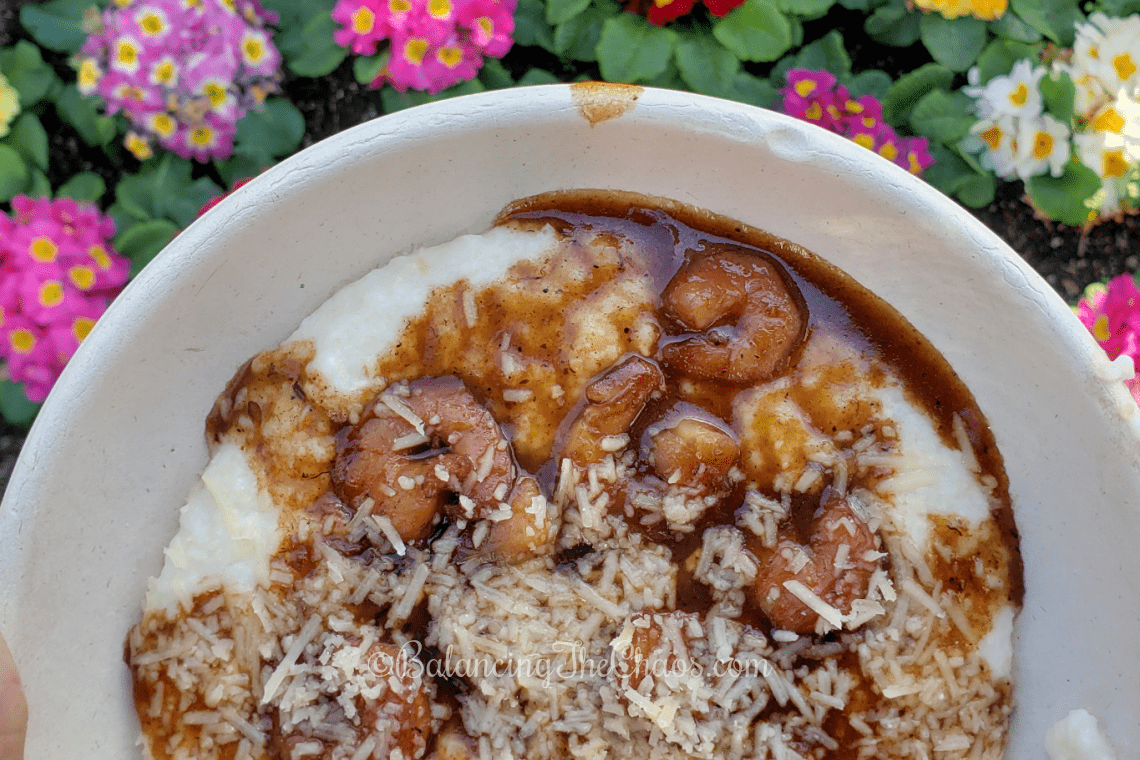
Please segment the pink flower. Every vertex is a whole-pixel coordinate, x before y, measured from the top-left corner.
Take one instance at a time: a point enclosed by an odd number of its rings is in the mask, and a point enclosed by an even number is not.
[[[1131,276],[1123,273],[1105,284],[1097,284],[1090,286],[1076,308],[1077,316],[1112,360],[1124,355],[1132,358],[1134,370],[1140,370],[1140,292]],[[1140,378],[1133,378],[1125,383],[1140,405]]]
[[[149,158],[151,141],[199,161],[228,158],[232,150],[232,133],[249,108],[260,108],[267,94],[276,92],[282,60],[266,24],[276,23],[276,17],[254,0],[138,0],[112,3],[100,15],[101,28],[89,36],[79,54],[80,91],[87,95],[101,96],[108,114],[123,112],[132,123],[125,145],[140,161]]]
[[[790,69],[786,75],[786,86],[781,92],[783,96],[783,112],[842,135],[917,175],[935,162],[929,151],[929,140],[924,138],[900,137],[890,125],[882,121],[882,104],[870,94],[853,99],[845,86],[837,84],[836,77],[826,70]]]
[[[434,93],[474,77],[482,65],[484,56],[501,57],[511,48],[514,28],[513,15],[517,0],[339,0],[332,12],[333,19],[343,26],[333,34],[337,43],[359,54],[371,55],[377,51],[381,42],[387,41],[387,64],[371,85],[376,88],[388,82],[400,93],[410,88]]]
[[[126,282],[130,262],[113,251],[109,241],[115,232],[114,222],[91,205],[64,198],[54,201],[18,196],[12,200],[13,217],[0,216],[0,353],[13,380],[23,384],[29,400],[43,401],[64,366],[109,303]]]

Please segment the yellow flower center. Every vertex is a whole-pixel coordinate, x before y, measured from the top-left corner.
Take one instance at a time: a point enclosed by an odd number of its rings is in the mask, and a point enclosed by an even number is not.
[[[243,50],[246,60],[251,63],[256,63],[261,61],[265,55],[265,48],[261,39],[252,35],[244,41]]]
[[[79,317],[74,322],[72,328],[72,332],[77,341],[82,342],[89,334],[95,325],[95,321],[89,318],[83,317]]]
[[[913,174],[917,175],[922,172],[922,167],[917,156],[913,151],[908,154],[908,171]]]
[[[1089,47],[1088,53],[1089,57],[1095,59],[1099,59],[1099,48],[1094,45]]]
[[[93,245],[88,252],[92,259],[101,270],[106,271],[111,268],[111,260],[109,254],[103,246],[99,245]]]
[[[151,121],[151,128],[162,137],[167,137],[174,133],[176,129],[176,123],[173,117],[168,114],[158,114],[153,117]]]
[[[78,85],[80,89],[89,91],[95,87],[101,77],[101,73],[94,59],[87,58],[82,61],[78,74]]]
[[[802,97],[806,97],[816,90],[817,84],[814,80],[806,79],[798,82],[794,85],[794,89],[797,94]]]
[[[1028,86],[1024,83],[1019,83],[1015,90],[1009,95],[1009,99],[1015,106],[1020,107],[1024,106],[1028,98]]]
[[[404,54],[405,58],[410,62],[416,65],[421,64],[429,46],[427,40],[420,38],[412,38],[405,43]]]
[[[167,85],[171,85],[175,77],[176,68],[173,61],[167,59],[156,63],[151,72],[151,78],[154,82]]]
[[[449,0],[430,0],[428,7],[429,13],[436,18],[446,18],[450,15],[451,9],[451,4]]]
[[[1125,125],[1125,120],[1114,108],[1108,107],[1092,121],[1093,128],[1098,131],[1118,133],[1122,133]]]
[[[137,134],[129,132],[124,142],[125,147],[140,161],[144,161],[152,157],[153,152],[149,144],[144,138]]]
[[[855,143],[870,150],[874,150],[874,138],[870,135],[866,133],[859,133],[852,138]]]
[[[1003,136],[1002,130],[996,124],[988,129],[981,133],[981,137],[992,150],[997,150]]]
[[[210,127],[203,125],[191,130],[190,137],[191,142],[204,147],[212,145],[214,137],[214,132]]]
[[[54,242],[48,238],[44,237],[37,237],[32,242],[29,248],[29,252],[33,259],[42,262],[49,263],[54,261],[59,249]]]
[[[1052,153],[1054,145],[1054,138],[1049,134],[1045,132],[1038,132],[1035,137],[1033,148],[1033,157],[1039,160],[1044,160]]]
[[[62,285],[59,281],[46,281],[41,287],[38,296],[38,300],[41,306],[48,307],[54,307],[59,305],[64,299],[64,293]]]
[[[462,50],[454,46],[449,46],[438,49],[437,58],[441,63],[449,68],[453,68],[461,62],[462,58]]]
[[[866,128],[872,128],[876,125],[876,121],[874,117],[869,116],[863,118],[862,122]]]
[[[400,14],[407,13],[411,8],[410,2],[407,0],[390,0],[389,4],[389,8],[392,13]]]
[[[123,40],[118,43],[116,57],[123,66],[131,67],[137,64],[138,56],[138,51],[132,40]]]
[[[1108,319],[1107,315],[1101,314],[1095,321],[1093,327],[1093,334],[1096,340],[1103,342],[1108,340],[1111,336],[1108,327]]]
[[[374,27],[375,19],[375,13],[367,7],[362,6],[352,14],[352,30],[358,34],[367,34],[371,33]]]
[[[1137,66],[1128,52],[1117,56],[1113,60],[1113,66],[1121,80],[1128,80],[1137,70]]]
[[[31,353],[35,346],[36,342],[35,337],[31,331],[25,328],[20,328],[11,332],[10,341],[14,349],[19,353],[25,355]]]
[[[227,92],[224,86],[216,82],[212,82],[206,84],[203,88],[203,93],[208,97],[211,102],[212,106],[216,108],[222,105],[227,100]]]
[[[890,142],[888,142],[881,146],[878,152],[881,156],[893,161],[898,155],[898,150],[896,145]]]
[[[1105,177],[1123,177],[1129,167],[1124,158],[1123,149],[1105,151],[1103,159],[1103,170],[1102,175]]]
[[[864,108],[862,104],[854,100],[848,100],[845,104],[845,108],[848,113],[855,114],[859,114],[863,112]]]
[[[828,114],[834,119],[839,119],[840,115],[838,108],[834,105],[828,105],[827,110]]]
[[[139,21],[140,28],[145,32],[151,35],[157,35],[162,33],[165,29],[165,24],[161,16],[156,13],[152,12],[144,15]]]
[[[482,30],[486,37],[493,37],[494,27],[492,19],[489,17],[481,17],[476,19],[476,23]]]
[[[818,102],[813,102],[808,108],[805,113],[808,119],[813,120],[818,120],[822,118],[823,112],[822,108]]]
[[[70,269],[68,273],[69,279],[79,288],[85,291],[89,289],[93,286],[95,279],[95,274],[91,268],[84,266],[75,266]]]

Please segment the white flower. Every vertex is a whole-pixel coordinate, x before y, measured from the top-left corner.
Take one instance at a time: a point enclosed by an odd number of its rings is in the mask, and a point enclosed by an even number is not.
[[[1016,157],[1018,141],[1017,136],[1017,123],[1013,117],[1006,115],[995,119],[983,119],[974,124],[970,131],[985,144],[985,150],[980,157],[981,165],[990,170],[1003,179],[1014,179],[1017,175],[1016,170],[1017,162]]]
[[[1042,173],[1047,169],[1056,178],[1062,174],[1071,154],[1070,135],[1069,127],[1048,114],[1036,118],[1020,120],[1016,141],[1015,170],[1017,176],[1024,180]]]
[[[1097,12],[1090,17],[1090,23],[1079,24],[1075,26],[1076,36],[1073,49],[1072,66],[1082,75],[1091,73],[1099,69],[1100,63],[1100,50],[1105,38],[1105,34],[1100,24],[1091,22],[1097,19],[1107,22],[1114,21]],[[1074,74],[1073,79],[1077,80],[1078,76]]]
[[[1109,97],[1099,79],[1087,69],[1073,63],[1055,62],[1054,71],[1064,72],[1068,74],[1075,87],[1074,108],[1076,113],[1084,115],[1088,114],[1100,107]]]
[[[985,87],[977,103],[977,113],[984,118],[993,119],[1005,115],[1023,118],[1037,117],[1041,112],[1042,102],[1038,84],[1047,71],[1043,66],[1034,67],[1030,61],[1024,59],[1017,62],[1008,76],[994,77]]]
[[[1112,132],[1093,131],[1079,134],[1074,137],[1078,158],[1087,166],[1104,178],[1121,179],[1127,174],[1130,162],[1127,156],[1123,135]]]
[[[1090,71],[1094,71],[1108,92],[1116,92],[1125,87],[1130,91],[1140,83],[1140,15],[1134,15],[1124,19],[1108,19],[1099,14],[1093,14],[1101,17],[1104,22],[1112,21],[1117,23],[1111,24],[1105,23],[1099,24],[1105,33],[1104,38],[1099,47],[1096,68],[1090,66]]]

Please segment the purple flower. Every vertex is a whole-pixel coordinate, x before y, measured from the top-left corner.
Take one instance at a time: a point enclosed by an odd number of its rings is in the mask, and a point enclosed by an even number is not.
[[[101,28],[89,36],[79,55],[79,87],[84,96],[101,96],[108,114],[124,112],[133,125],[124,144],[142,161],[151,154],[151,141],[200,161],[229,158],[235,126],[251,108],[261,108],[267,95],[277,90],[282,60],[266,24],[276,23],[276,15],[267,11],[255,0],[115,0],[100,16]]]
[[[1076,308],[1077,316],[1112,360],[1124,355],[1132,359],[1134,370],[1140,370],[1140,292],[1131,276],[1123,273],[1105,284],[1097,284],[1090,286]],[[1140,378],[1134,378],[1125,383],[1140,404]]]

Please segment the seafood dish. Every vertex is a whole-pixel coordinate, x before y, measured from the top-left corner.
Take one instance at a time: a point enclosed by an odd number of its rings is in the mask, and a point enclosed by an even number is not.
[[[976,401],[941,355],[891,307],[819,256],[746,225],[664,199],[610,191],[564,191],[516,201],[486,231],[396,257],[334,294],[283,343],[251,358],[221,392],[205,423],[210,460],[190,495],[125,647],[145,753],[152,758],[535,760],[1002,757],[1012,709],[1013,626],[1023,595],[1021,558],[1001,455]]]

